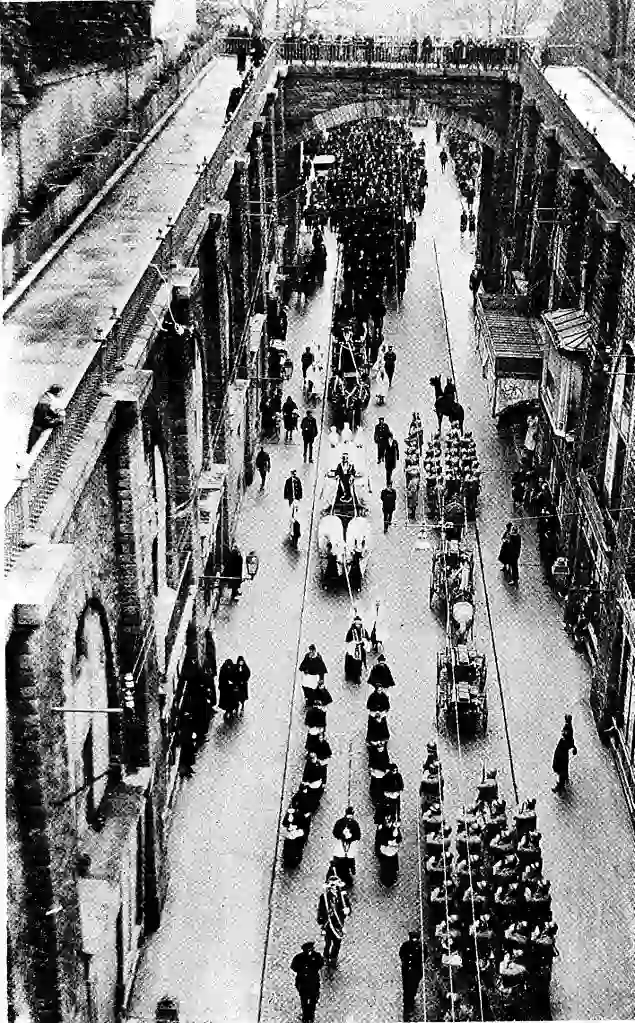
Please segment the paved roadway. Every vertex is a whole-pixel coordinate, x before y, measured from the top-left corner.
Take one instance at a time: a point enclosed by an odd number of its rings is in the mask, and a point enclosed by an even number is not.
[[[337,970],[324,982],[317,1021],[376,1021],[402,1018],[398,945],[418,920],[416,826],[418,781],[425,741],[434,734],[435,656],[444,639],[441,619],[427,607],[431,553],[413,549],[418,527],[406,521],[402,468],[397,469],[398,508],[393,528],[383,536],[379,498],[383,477],[373,464],[373,556],[360,605],[366,616],[379,598],[388,632],[387,655],[397,682],[392,696],[390,749],[406,780],[400,878],[389,892],[378,883],[364,746],[367,686],[356,688],[343,680],[343,642],[350,610],[346,592],[326,593],[320,588],[314,536],[309,545],[306,526],[297,554],[287,542],[288,511],[280,493],[289,468],[297,466],[307,491],[303,504],[308,518],[312,486],[321,486],[321,465],[303,466],[299,444],[271,446],[273,470],[269,491],[261,496],[253,486],[246,496],[238,534],[242,550],[259,549],[261,570],[236,607],[222,606],[218,619],[219,660],[244,652],[252,669],[251,697],[243,721],[227,726],[216,720],[194,774],[178,795],[170,839],[171,885],[161,928],[145,948],[131,1009],[148,1020],[161,993],[179,995],[183,1023],[257,1020],[262,980],[261,1019],[270,1023],[299,1019],[299,1005],[288,963],[303,939],[319,937],[315,910],[332,847],[331,828],[348,801],[349,761],[352,798],[363,830],[353,907]],[[500,535],[511,514],[509,475],[516,463],[511,439],[498,435],[487,411],[484,385],[475,352],[467,281],[473,260],[473,242],[459,236],[457,190],[450,172],[440,175],[432,129],[426,131],[430,185],[402,310],[389,310],[385,331],[398,353],[397,371],[384,415],[401,441],[413,410],[421,412],[427,434],[435,427],[428,376],[449,368],[433,244],[436,240],[447,309],[459,397],[466,409],[466,427],[474,431],[484,472],[478,526],[519,794],[537,796],[546,874],[552,882],[560,951],[551,988],[555,1019],[635,1017],[633,836],[609,757],[598,740],[588,704],[588,670],[563,633],[560,610],[543,583],[532,522],[522,518],[521,584],[517,592],[503,584],[496,559]],[[292,873],[272,869],[279,814],[300,780],[304,747],[303,699],[294,666],[310,641],[318,643],[329,668],[329,738],[334,751],[327,788],[300,867]],[[497,680],[479,571],[476,637],[488,654],[490,710],[488,735],[463,746],[460,758],[455,740],[440,736],[450,816],[472,794],[483,760],[498,767],[503,795],[514,803]],[[289,333],[297,360],[305,343],[326,345],[336,245],[331,235],[326,285],[303,312],[291,311]],[[551,757],[565,711],[573,712],[579,755],[573,763],[571,791],[564,800],[552,794]],[[435,1017],[432,987],[426,1007],[419,996],[418,1018]],[[364,429],[371,435],[378,408],[371,402]],[[300,384],[295,374],[289,388],[298,401]]]

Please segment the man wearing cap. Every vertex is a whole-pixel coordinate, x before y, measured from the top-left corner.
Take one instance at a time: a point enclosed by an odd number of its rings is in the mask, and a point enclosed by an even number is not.
[[[318,434],[318,426],[311,410],[307,411],[301,422],[301,431],[303,439],[303,445],[304,451],[303,458],[306,463],[308,453],[310,463],[313,463],[313,444]]]
[[[324,963],[323,955],[315,950],[313,940],[303,943],[301,952],[295,955],[290,965],[292,970],[296,975],[295,985],[300,996],[303,1018],[303,1023],[313,1023],[315,1011],[320,994],[320,971]]]
[[[415,930],[409,932],[409,937],[401,946],[399,953],[401,965],[403,992],[403,1005],[404,1017],[408,1017],[413,1011],[416,994],[423,975],[423,952],[420,933]]]
[[[344,933],[344,927],[346,919],[351,913],[350,901],[345,891],[345,884],[334,874],[330,874],[319,900],[318,907],[317,922],[322,927],[325,940],[324,957],[332,966],[336,964]]]
[[[286,501],[288,501],[290,508],[294,502],[301,500],[303,495],[302,484],[297,475],[296,469],[292,469],[291,474],[287,479],[284,486],[283,496]]]
[[[374,440],[377,446],[377,459],[379,465],[384,459],[384,455],[386,446],[390,433],[390,429],[383,417],[379,417],[378,421],[375,427],[374,434]]]
[[[337,821],[333,829],[333,835],[336,840],[336,849],[335,860],[339,875],[350,884],[356,872],[356,850],[361,837],[361,830],[354,816],[354,810],[353,806],[348,806],[344,816]]]

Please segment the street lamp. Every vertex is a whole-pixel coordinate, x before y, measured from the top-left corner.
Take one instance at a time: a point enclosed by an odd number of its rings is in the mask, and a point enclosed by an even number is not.
[[[24,204],[24,185],[23,162],[21,140],[21,134],[22,112],[28,104],[23,94],[11,83],[5,99],[6,105],[16,111],[16,142],[18,161],[18,172],[19,204],[21,208]]]

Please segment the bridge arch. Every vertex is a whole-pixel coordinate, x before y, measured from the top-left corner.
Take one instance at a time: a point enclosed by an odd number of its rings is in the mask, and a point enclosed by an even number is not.
[[[440,122],[447,128],[454,128],[468,135],[491,149],[498,155],[502,146],[501,139],[497,132],[484,126],[473,118],[439,104],[432,104],[414,97],[398,99],[379,99],[363,100],[333,108],[318,114],[306,121],[298,135],[289,138],[289,145],[293,145],[302,140],[306,140],[319,132],[332,130],[346,124],[365,119],[384,119],[397,116],[419,120],[425,118]]]

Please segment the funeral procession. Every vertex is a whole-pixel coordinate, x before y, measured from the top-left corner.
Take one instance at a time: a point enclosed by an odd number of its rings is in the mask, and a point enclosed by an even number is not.
[[[635,13],[602,0],[477,0],[471,8],[271,0],[100,2],[2,3],[4,445],[8,485],[5,503],[5,1018],[15,1023],[350,1023],[635,1019]]]

